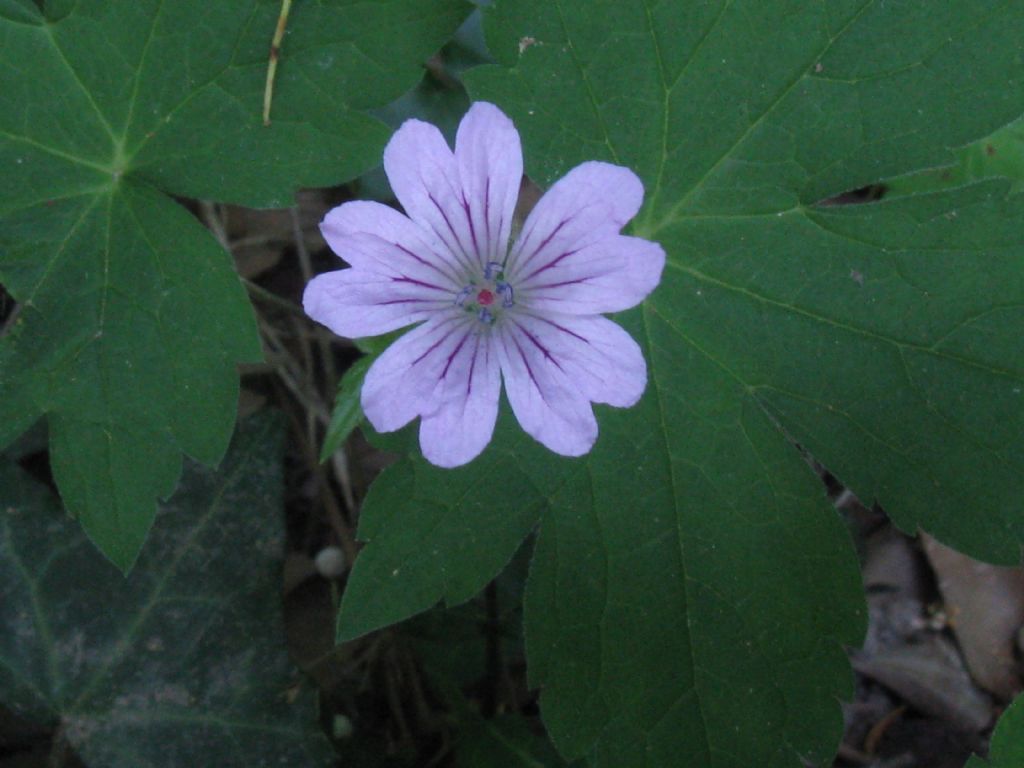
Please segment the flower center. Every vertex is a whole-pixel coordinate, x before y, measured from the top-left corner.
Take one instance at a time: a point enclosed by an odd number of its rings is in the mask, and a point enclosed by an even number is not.
[[[466,312],[475,313],[479,321],[487,325],[493,325],[504,310],[514,306],[514,294],[512,286],[504,279],[503,265],[497,262],[490,262],[485,269],[482,278],[470,278],[467,284],[459,291],[454,301],[455,305],[462,307]]]

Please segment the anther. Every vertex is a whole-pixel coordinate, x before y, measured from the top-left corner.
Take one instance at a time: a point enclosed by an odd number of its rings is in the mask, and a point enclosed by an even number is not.
[[[463,287],[454,300],[454,304],[458,306],[463,306],[463,305],[473,289],[473,286],[469,285]]]
[[[492,261],[487,264],[484,274],[484,278],[489,281],[495,279],[496,276],[499,280],[503,275],[503,266],[501,263]]]
[[[499,294],[503,296],[503,307],[507,308],[513,306],[514,302],[513,295],[513,288],[509,283],[499,282],[496,285],[496,289]]]

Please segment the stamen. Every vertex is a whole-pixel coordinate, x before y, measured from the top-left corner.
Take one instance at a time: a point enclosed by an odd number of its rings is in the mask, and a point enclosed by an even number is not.
[[[483,285],[478,279],[469,278],[467,283],[459,290],[454,299],[454,305],[460,307],[467,313],[475,314],[479,321],[487,325],[495,325],[499,320],[503,310],[497,308],[507,309],[514,305],[514,298],[512,286],[504,280],[503,264],[493,261],[488,263],[485,269]],[[501,303],[497,301],[500,295]]]
[[[496,289],[499,294],[503,296],[503,307],[507,308],[514,305],[513,290],[512,286],[510,284],[503,282],[498,282],[496,285]]]

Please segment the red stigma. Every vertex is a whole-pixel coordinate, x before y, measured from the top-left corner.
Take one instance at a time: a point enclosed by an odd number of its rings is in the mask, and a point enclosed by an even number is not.
[[[477,295],[476,300],[479,305],[484,306],[489,306],[494,303],[495,294],[487,289],[481,289]]]

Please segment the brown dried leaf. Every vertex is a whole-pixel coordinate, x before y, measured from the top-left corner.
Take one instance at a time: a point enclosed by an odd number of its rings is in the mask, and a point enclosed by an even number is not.
[[[1009,700],[1023,688],[1020,671],[1014,656],[1014,646],[1017,633],[1024,623],[1024,569],[994,566],[974,560],[943,545],[926,534],[923,538],[925,551],[937,575],[938,585],[944,599],[951,626],[961,647],[970,672],[979,684],[1003,700]]]
[[[899,647],[871,656],[856,656],[851,660],[855,670],[892,690],[919,711],[939,718],[966,732],[977,732],[987,727],[992,719],[992,706],[987,696],[975,687],[950,643],[938,635],[926,635],[918,643]]]

